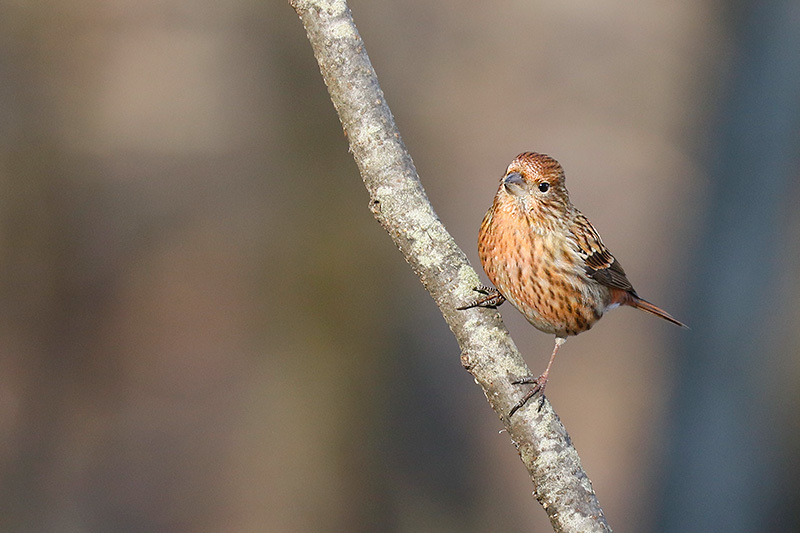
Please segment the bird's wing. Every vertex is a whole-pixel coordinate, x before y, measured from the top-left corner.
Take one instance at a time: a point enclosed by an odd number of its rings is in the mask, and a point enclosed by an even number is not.
[[[603,243],[598,233],[591,223],[582,213],[578,212],[574,219],[570,230],[574,237],[578,252],[584,260],[587,275],[599,283],[614,288],[634,293],[635,292],[622,267]]]

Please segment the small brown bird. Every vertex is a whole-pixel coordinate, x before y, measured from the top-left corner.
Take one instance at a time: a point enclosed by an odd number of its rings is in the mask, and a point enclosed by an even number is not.
[[[556,353],[569,335],[576,335],[591,328],[606,312],[620,305],[626,305],[646,311],[682,327],[688,327],[660,308],[638,296],[620,264],[605,246],[593,225],[569,200],[563,168],[555,159],[543,154],[525,152],[512,161],[502,179],[492,205],[482,221],[478,241],[480,259],[487,275],[497,289],[479,288],[488,295],[462,309],[478,306],[497,306],[507,299],[539,330],[555,335],[555,346],[545,372],[537,378],[524,378],[513,383],[533,383],[535,387],[510,411],[511,415],[537,393],[544,391]]]

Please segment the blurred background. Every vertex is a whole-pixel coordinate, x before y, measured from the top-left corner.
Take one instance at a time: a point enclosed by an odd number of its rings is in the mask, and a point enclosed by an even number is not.
[[[287,2],[140,0],[28,2],[0,0],[0,530],[90,532],[551,531],[524,469],[480,390],[460,365],[458,347],[435,306],[366,207],[368,200],[299,21]],[[799,2],[639,1],[438,2],[350,0],[351,8],[398,124],[436,211],[477,268],[476,231],[508,162],[525,149],[550,153],[564,165],[572,199],[593,221],[641,294],[692,326],[689,332],[629,309],[617,310],[562,349],[546,394],[569,430],[611,525],[618,531],[790,531],[800,529],[800,357],[798,153],[800,127],[800,6]],[[504,305],[505,320],[534,373],[543,370],[553,342]]]

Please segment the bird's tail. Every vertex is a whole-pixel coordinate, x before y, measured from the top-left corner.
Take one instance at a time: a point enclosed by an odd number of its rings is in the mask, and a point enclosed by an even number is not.
[[[655,305],[639,297],[635,297],[629,305],[641,310],[645,311],[664,319],[678,326],[688,329],[688,326],[674,318],[667,312]]]

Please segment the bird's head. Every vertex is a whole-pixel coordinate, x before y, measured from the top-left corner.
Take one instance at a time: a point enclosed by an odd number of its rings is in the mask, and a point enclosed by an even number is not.
[[[571,206],[565,184],[565,176],[562,166],[554,159],[546,155],[532,152],[525,152],[516,157],[507,168],[506,172],[501,180],[496,199],[508,207],[516,207],[535,220],[546,221],[553,218],[562,219],[569,211]]]

